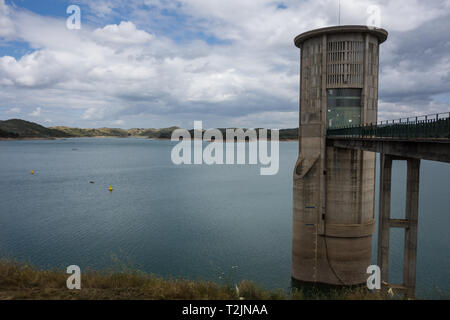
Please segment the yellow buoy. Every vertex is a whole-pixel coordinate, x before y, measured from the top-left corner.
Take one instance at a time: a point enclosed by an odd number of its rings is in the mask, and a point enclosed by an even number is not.
[[[35,171],[34,173],[34,170],[32,170],[30,171],[31,175],[34,175]]]
[[[109,191],[112,192],[113,190],[112,186],[110,184],[109,189]]]

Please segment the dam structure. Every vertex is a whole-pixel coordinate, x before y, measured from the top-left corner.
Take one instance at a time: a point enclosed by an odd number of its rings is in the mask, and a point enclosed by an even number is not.
[[[368,277],[367,269],[372,263],[372,236],[375,231],[375,191],[376,153],[357,149],[343,148],[336,148],[327,144],[327,131],[348,126],[362,126],[377,122],[378,102],[379,52],[380,44],[387,40],[388,34],[386,30],[364,26],[338,26],[319,29],[300,34],[294,41],[296,46],[301,49],[299,134],[299,156],[294,170],[293,189],[293,230],[292,253],[292,278],[296,281],[334,285],[358,285],[366,282]]]
[[[372,263],[372,237],[375,231],[375,190],[376,154],[380,153],[377,260],[381,273],[381,283],[384,290],[389,288],[408,297],[415,297],[418,237],[420,169],[421,160],[450,163],[450,112],[377,122],[378,103],[379,55],[380,44],[387,40],[388,34],[386,30],[363,26],[341,26],[318,29],[304,33],[295,38],[295,45],[301,49],[300,92],[299,156],[294,170],[293,191],[292,279],[296,281],[332,285],[356,285],[366,283],[368,278],[367,269]],[[407,161],[405,212],[403,218],[391,218],[391,202],[392,165],[394,161]],[[389,284],[390,231],[395,228],[404,230],[403,270],[403,284]]]

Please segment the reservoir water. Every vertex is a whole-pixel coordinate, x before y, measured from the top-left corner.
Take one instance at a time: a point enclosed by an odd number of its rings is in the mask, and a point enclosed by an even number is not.
[[[261,177],[258,165],[173,165],[170,156],[175,142],[144,139],[82,138],[50,141],[0,141],[0,257],[12,258],[44,268],[65,268],[73,263],[84,268],[102,269],[117,267],[122,263],[134,268],[161,276],[236,283],[242,279],[252,280],[268,288],[286,288],[290,286],[292,215],[292,174],[298,151],[298,144],[292,142],[280,143],[280,169],[278,175]],[[420,298],[450,298],[450,165],[422,160],[420,192],[419,239],[417,274],[417,293]],[[404,162],[394,162],[393,175],[392,216],[399,218],[404,217],[406,169]],[[391,282],[400,283],[402,278],[403,230],[393,230],[391,236]],[[110,184],[114,189],[113,193],[108,191]],[[376,250],[374,245],[374,264],[376,261]]]

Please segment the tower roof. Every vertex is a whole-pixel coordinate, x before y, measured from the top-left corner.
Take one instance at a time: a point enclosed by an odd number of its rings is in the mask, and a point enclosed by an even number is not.
[[[303,42],[311,38],[319,36],[325,34],[353,33],[367,33],[371,34],[375,36],[379,39],[380,44],[387,40],[388,32],[384,29],[359,25],[346,25],[344,26],[335,26],[317,29],[306,32],[301,34],[297,36],[294,40],[295,45],[300,48]]]

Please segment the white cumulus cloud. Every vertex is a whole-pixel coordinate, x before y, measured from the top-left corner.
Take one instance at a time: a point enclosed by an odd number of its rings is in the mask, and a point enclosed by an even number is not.
[[[32,111],[29,115],[33,117],[38,117],[40,116],[42,111],[41,107],[36,108],[33,112]]]
[[[0,39],[14,40],[28,45],[30,50],[22,56],[7,54],[0,57],[0,108],[7,110],[17,106],[24,110],[37,110],[35,106],[42,106],[55,124],[84,126],[128,125],[138,127],[159,127],[172,125],[191,126],[194,120],[202,120],[207,127],[239,126],[252,127],[296,127],[298,123],[299,69],[299,51],[293,44],[293,38],[301,32],[337,23],[337,0],[287,0],[283,1],[263,0],[248,1],[226,0],[130,0],[126,2],[115,0],[79,1],[85,5],[82,30],[67,30],[64,19],[40,15],[5,4],[4,0],[0,2]],[[342,0],[342,24],[365,24],[368,18],[367,7],[375,4],[381,9],[381,26],[389,30],[391,36],[381,49],[380,98],[380,117],[397,117],[399,111],[406,113],[447,111],[449,104],[442,99],[438,102],[435,97],[445,97],[450,88],[450,34],[450,0],[427,2],[416,0],[407,1],[365,0],[356,1]],[[0,45],[9,46],[4,40]]]

